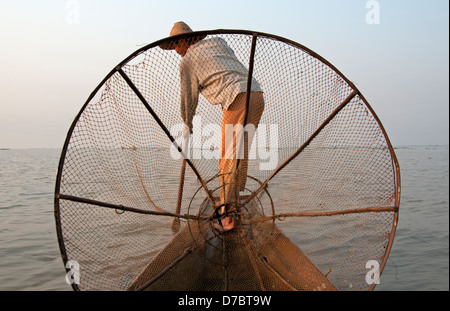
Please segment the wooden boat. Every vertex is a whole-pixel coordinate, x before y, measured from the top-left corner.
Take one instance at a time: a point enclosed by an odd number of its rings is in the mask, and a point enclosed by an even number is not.
[[[221,234],[214,234],[214,228],[210,222],[193,222],[185,226],[132,283],[129,290],[184,290],[191,291],[206,290],[255,291],[267,290],[272,291],[303,290],[310,290],[327,291],[336,289],[315,265],[303,254],[301,250],[272,223],[265,223],[254,225],[242,226],[243,222],[259,215],[257,208],[254,203],[249,203],[243,216],[243,220],[240,227]],[[210,201],[204,201],[203,215],[210,215],[212,211]]]

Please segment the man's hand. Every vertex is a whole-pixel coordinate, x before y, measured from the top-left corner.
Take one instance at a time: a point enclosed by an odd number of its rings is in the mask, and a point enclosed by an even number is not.
[[[188,126],[184,125],[182,133],[185,138],[189,136],[189,134],[192,134],[192,128],[191,130]]]

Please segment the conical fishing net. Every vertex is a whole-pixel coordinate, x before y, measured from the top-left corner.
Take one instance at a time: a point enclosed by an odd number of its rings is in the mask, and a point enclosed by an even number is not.
[[[356,87],[327,61],[302,45],[273,35],[233,30],[215,30],[163,39],[138,50],[111,71],[90,96],[71,126],[62,153],[57,176],[55,198],[55,215],[59,243],[64,263],[75,261],[79,266],[79,280],[71,283],[75,290],[372,290],[385,265],[392,245],[398,218],[400,187],[398,163],[385,131],[371,107]],[[222,230],[218,208],[221,186],[218,160],[221,154],[221,127],[223,111],[220,105],[212,105],[203,95],[199,96],[191,133],[187,145],[182,133],[180,63],[182,59],[174,50],[163,50],[159,45],[181,38],[201,36],[203,41],[223,39],[248,72],[249,81],[257,80],[264,98],[264,110],[247,154],[248,166],[244,191],[237,193],[237,203],[230,212],[236,221],[236,227],[229,231]],[[196,66],[209,66],[207,61]]]

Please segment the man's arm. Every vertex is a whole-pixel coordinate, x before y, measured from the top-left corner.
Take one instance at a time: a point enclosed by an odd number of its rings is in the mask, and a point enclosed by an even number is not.
[[[197,77],[193,73],[193,69],[190,65],[190,62],[182,61],[180,65],[180,76],[181,102],[180,109],[181,115],[186,126],[189,127],[191,134],[193,125],[192,121],[195,114],[198,103],[199,91],[199,85]]]

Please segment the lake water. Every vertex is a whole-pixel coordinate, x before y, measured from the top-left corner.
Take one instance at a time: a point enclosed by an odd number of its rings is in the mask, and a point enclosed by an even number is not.
[[[60,154],[60,149],[19,149],[17,150],[0,150],[0,290],[66,291],[72,289],[65,281],[65,273],[57,241],[53,209],[53,199],[56,171]],[[395,149],[400,164],[402,191],[400,207],[400,217],[394,244],[387,264],[376,290],[383,291],[449,290],[449,146],[400,146]]]

